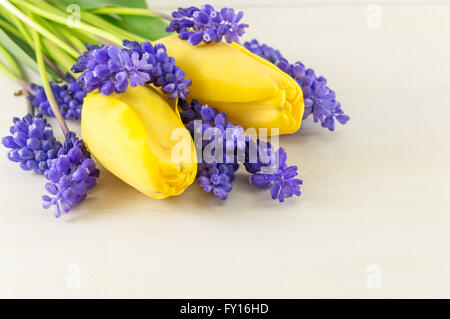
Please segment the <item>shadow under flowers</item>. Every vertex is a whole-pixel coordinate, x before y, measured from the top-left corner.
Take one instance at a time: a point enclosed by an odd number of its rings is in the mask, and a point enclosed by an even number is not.
[[[250,213],[261,212],[276,208],[277,212],[290,209],[295,205],[296,199],[289,200],[281,204],[270,197],[270,188],[262,188],[251,185],[249,181],[250,176],[242,166],[239,170],[233,183],[233,189],[229,194],[229,198],[224,201],[217,198],[211,193],[206,193],[197,185],[196,181],[191,185],[180,195],[160,200],[151,198],[141,193],[118,178],[101,166],[101,173],[98,185],[90,191],[86,200],[61,217],[68,222],[75,222],[96,219],[113,218],[119,215],[140,216],[144,213],[148,213],[149,218],[154,214],[169,213],[184,213],[197,216],[224,215],[237,217]]]

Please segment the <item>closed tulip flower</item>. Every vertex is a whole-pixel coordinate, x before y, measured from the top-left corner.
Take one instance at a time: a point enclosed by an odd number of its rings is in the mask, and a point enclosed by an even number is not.
[[[190,88],[190,97],[226,113],[231,121],[246,128],[267,128],[269,136],[272,128],[279,128],[279,134],[288,134],[296,132],[300,127],[304,109],[302,91],[298,83],[287,74],[271,63],[254,54],[238,44],[234,43],[229,44],[224,42],[201,44],[194,47],[186,41],[180,40],[176,34],[159,40],[163,44],[192,81]]]
[[[194,181],[197,170],[196,155],[193,141],[188,132],[184,127],[179,117],[164,98],[154,89],[147,86],[139,86],[134,88],[130,88],[124,93],[104,96],[96,92],[89,94],[85,99],[82,114],[82,136],[88,148],[95,159],[111,172],[124,181],[146,195],[159,199],[180,194]]]

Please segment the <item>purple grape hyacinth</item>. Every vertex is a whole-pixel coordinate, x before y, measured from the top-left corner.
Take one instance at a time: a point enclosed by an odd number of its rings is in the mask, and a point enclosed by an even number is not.
[[[300,187],[303,183],[301,179],[295,178],[298,174],[297,170],[298,170],[297,166],[288,166],[286,162],[287,160],[287,154],[283,148],[279,148],[274,154],[275,161],[272,161],[267,164],[262,165],[258,168],[254,166],[250,167],[251,172],[254,174],[251,177],[251,182],[253,185],[261,187],[271,185],[271,194],[273,199],[279,199],[279,202],[284,202],[285,198],[290,197],[294,195],[299,196],[301,195]],[[249,169],[246,165],[247,171]]]
[[[239,38],[244,34],[249,25],[240,22],[243,16],[242,10],[237,13],[231,8],[224,8],[217,12],[212,5],[206,4],[200,9],[196,7],[180,8],[176,11],[172,12],[173,19],[165,30],[168,32],[177,32],[180,39],[188,41],[191,45],[195,46],[202,42],[206,43],[219,42],[224,38],[228,43],[239,42]]]
[[[64,118],[79,120],[81,117],[82,106],[86,94],[78,82],[70,74],[66,74],[67,84],[60,85],[56,83],[52,82],[50,84],[55,100]],[[28,97],[32,105],[40,110],[43,114],[54,117],[54,113],[49,103],[43,87],[33,84],[31,84],[32,93]]]
[[[235,177],[235,173],[239,168],[239,164],[235,163],[228,164],[224,163],[219,164],[215,163],[210,164],[200,163],[198,169],[198,177],[197,181],[200,187],[207,193],[211,192],[217,197],[222,200],[227,199],[229,193],[232,189],[232,183]]]
[[[197,182],[205,192],[211,192],[217,197],[224,200],[228,197],[228,193],[232,190],[232,184],[235,172],[239,169],[237,151],[245,149],[246,141],[250,138],[244,134],[244,129],[240,126],[235,126],[232,122],[227,121],[225,113],[221,112],[207,105],[203,105],[193,99],[190,106],[185,100],[180,100],[179,104],[182,109],[181,118],[193,137],[195,133],[195,121],[201,121],[202,125],[198,128],[202,130],[202,135],[208,128],[213,133],[210,140],[206,140],[202,139],[202,155],[206,146],[212,143],[219,143],[215,145],[223,145],[223,158],[217,158],[215,153],[213,161],[206,161],[204,156],[202,163],[199,164],[198,169]]]
[[[5,147],[11,149],[8,153],[8,158],[12,161],[20,163],[20,167],[24,170],[34,170],[36,173],[43,174],[49,169],[51,161],[57,157],[58,152],[62,146],[55,138],[51,126],[41,114],[37,114],[33,118],[32,114],[28,114],[21,119],[17,118],[12,119],[14,124],[10,129],[12,135],[4,137],[1,142]]]
[[[71,69],[73,73],[82,73],[86,68],[87,70],[87,65],[91,58],[91,52],[95,50],[95,49],[99,49],[103,47],[95,44],[91,45],[87,43],[85,45],[86,49],[87,50],[83,52],[81,56],[79,56],[76,62],[72,67]]]
[[[284,58],[281,53],[277,50],[265,44],[259,44],[259,42],[255,39],[252,40],[244,43],[244,47],[253,53],[265,59],[274,64],[279,60],[284,59]]]
[[[193,82],[189,79],[185,78],[186,73],[177,66],[174,58],[168,56],[167,51],[164,45],[160,43],[153,45],[149,42],[145,41],[140,44],[134,41],[123,40],[124,49],[115,46],[89,47],[93,50],[84,53],[78,59],[77,63],[72,67],[72,71],[78,73],[83,72],[79,78],[79,82],[86,91],[89,92],[97,89],[103,95],[108,96],[114,93],[122,93],[126,91],[128,86],[133,87],[139,86],[151,83],[158,87],[172,99],[179,97],[184,99],[189,92],[188,88]]]
[[[223,161],[229,162],[231,161],[236,162],[237,151],[245,151],[246,143],[249,139],[249,136],[244,134],[244,129],[239,125],[234,125],[231,121],[227,121],[227,115],[223,112],[219,112],[218,110],[207,105],[203,105],[193,98],[191,106],[185,101],[181,99],[179,104],[183,110],[181,117],[183,122],[191,133],[191,135],[194,135],[195,123],[196,119],[202,121],[202,130],[204,133],[207,129],[211,129],[211,141],[204,141],[203,147],[213,141],[217,138],[221,138],[221,143],[224,147],[223,153],[225,157]],[[223,159],[215,159],[219,161]]]
[[[257,40],[253,40],[245,43],[243,47],[269,61],[291,76],[300,86],[303,92],[305,107],[305,111],[303,117],[304,120],[312,114],[315,123],[320,121],[322,127],[328,128],[332,132],[335,128],[335,120],[342,124],[346,124],[350,117],[344,113],[339,102],[337,102],[335,92],[327,86],[327,81],[324,76],[317,77],[313,69],[306,69],[304,65],[300,62],[291,64],[282,56],[280,52],[264,44],[261,45]]]
[[[251,139],[246,143],[245,159],[244,166],[248,173],[254,174],[259,173],[264,166],[270,166],[270,163],[274,161],[274,155],[275,153],[271,143],[258,139],[255,141]]]
[[[205,192],[212,192],[217,197],[223,200],[227,199],[228,194],[231,190],[235,172],[239,169],[239,165],[242,161],[247,171],[252,174],[251,183],[257,186],[264,186],[271,185],[272,199],[278,198],[281,203],[288,197],[295,195],[300,196],[300,187],[302,180],[293,177],[298,175],[296,166],[286,166],[287,156],[285,150],[281,148],[275,152],[271,144],[261,140],[253,141],[249,136],[245,134],[243,128],[228,121],[225,114],[207,105],[203,105],[194,99],[190,105],[184,100],[180,100],[179,104],[182,110],[181,119],[194,138],[197,129],[203,134],[207,129],[211,129],[213,133],[210,140],[202,139],[201,149],[202,155],[206,147],[218,138],[223,146],[223,158],[216,158],[210,163],[205,161],[205,156],[198,167],[197,182]],[[240,151],[244,151],[244,159],[239,157]],[[201,126],[195,125],[195,121],[201,121]]]
[[[69,212],[73,205],[77,205],[87,197],[87,191],[96,185],[99,175],[99,171],[96,167],[95,162],[86,148],[83,141],[78,139],[73,132],[67,132],[64,145],[58,152],[58,157],[52,160],[50,168],[46,171],[45,175],[49,181],[45,186],[46,189],[49,194],[42,197],[43,201],[43,207],[47,209],[54,206],[56,218],[60,217],[61,212]]]

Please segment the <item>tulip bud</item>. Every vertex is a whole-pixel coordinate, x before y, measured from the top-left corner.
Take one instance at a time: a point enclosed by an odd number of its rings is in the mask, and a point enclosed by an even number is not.
[[[158,40],[163,43],[181,68],[193,82],[189,89],[190,97],[226,113],[231,121],[246,128],[267,128],[270,135],[270,128],[279,128],[279,134],[294,133],[299,129],[304,110],[303,96],[299,84],[287,74],[271,63],[252,53],[238,44],[230,44],[223,42],[198,45],[194,47],[187,42],[179,39],[177,34]]]
[[[111,95],[106,97],[96,92],[89,94],[84,101],[81,126],[83,138],[89,150],[96,160],[116,176],[143,193],[151,197],[159,199],[180,194],[194,181],[197,168],[195,148],[190,134],[184,127],[179,117],[173,110],[164,98],[159,95],[156,90],[147,86],[139,86],[134,88],[130,88],[124,93]]]

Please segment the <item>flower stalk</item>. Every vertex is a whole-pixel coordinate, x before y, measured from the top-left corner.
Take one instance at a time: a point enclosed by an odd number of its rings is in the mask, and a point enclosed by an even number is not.
[[[37,32],[33,32],[33,35],[36,53],[36,57],[37,61],[46,96],[53,111],[60,127],[65,136],[69,131],[69,130],[56,102],[48,80],[43,57],[40,36]]]
[[[154,17],[158,17],[170,21],[172,18],[171,16],[163,13],[151,11],[152,10],[138,8],[118,7],[106,7],[104,8],[100,8],[92,9],[91,12],[98,14],[108,14],[106,15],[113,14],[122,15],[139,16]]]
[[[66,49],[68,53],[72,54],[75,58],[79,55],[77,53],[74,49],[51,34],[48,34],[44,28],[30,19],[26,16],[19,10],[6,0],[0,0],[0,3],[8,3],[7,9],[9,7],[11,12],[16,13],[19,18],[31,26],[42,34],[46,36],[50,36],[56,44],[63,42],[61,47]],[[28,9],[34,13],[49,20],[65,25],[67,23],[68,15],[64,13],[60,15],[45,9],[40,8],[22,0],[10,0],[15,3],[20,5]],[[103,38],[107,40],[120,45],[122,40],[121,38],[111,33],[95,27],[80,21],[78,28],[83,31]]]
[[[0,46],[0,53],[5,59],[9,64],[11,66],[12,70],[11,70],[4,65],[4,64],[0,62],[0,68],[3,73],[8,76],[11,80],[16,81],[17,81],[23,77],[23,73],[20,67],[11,54],[2,46]]]
[[[26,15],[11,3],[7,0],[0,0],[0,4],[4,6],[8,10],[23,22],[33,29],[41,34],[53,42],[61,48],[71,55],[76,58],[78,55],[77,51],[75,50],[69,45],[63,41],[41,25],[28,16]],[[25,5],[26,3],[22,3]]]

